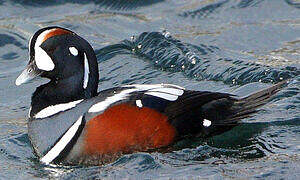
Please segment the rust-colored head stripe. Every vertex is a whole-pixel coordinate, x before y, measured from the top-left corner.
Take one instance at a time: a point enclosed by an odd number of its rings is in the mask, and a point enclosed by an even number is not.
[[[66,34],[72,34],[72,32],[64,29],[57,28],[51,31],[47,34],[45,35],[42,42],[46,41],[47,39],[52,37],[54,36]]]

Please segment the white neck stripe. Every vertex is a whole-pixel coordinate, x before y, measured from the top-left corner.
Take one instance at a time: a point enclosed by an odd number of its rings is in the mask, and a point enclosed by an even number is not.
[[[48,164],[54,160],[64,149],[73,138],[78,130],[80,125],[82,124],[82,120],[83,116],[80,116],[78,120],[74,123],[62,137],[54,146],[54,147],[50,149],[46,155],[41,158],[41,161],[46,164]]]
[[[88,84],[89,76],[89,66],[87,57],[85,53],[84,54],[84,77],[83,88],[86,89]]]

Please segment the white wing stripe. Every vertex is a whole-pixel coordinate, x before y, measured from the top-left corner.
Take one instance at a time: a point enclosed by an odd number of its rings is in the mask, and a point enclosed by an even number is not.
[[[78,120],[74,123],[62,137],[54,146],[55,147],[51,148],[45,156],[41,158],[41,161],[46,164],[48,164],[54,160],[63,150],[68,144],[72,139],[78,130],[80,125],[82,124],[82,116],[80,116]]]
[[[146,92],[145,94],[154,96],[162,98],[170,101],[174,101],[178,99],[178,96],[177,95],[173,95],[161,92]]]
[[[152,89],[148,91],[151,92],[158,92],[167,93],[173,95],[181,96],[184,92],[184,91],[180,89],[170,88],[158,88],[160,89],[156,88],[158,89]]]
[[[142,90],[147,90],[161,88],[166,88],[179,89],[184,90],[184,88],[176,85],[168,84],[144,84],[146,85],[142,84],[136,84],[132,85],[126,85],[122,87],[131,87],[136,88]]]

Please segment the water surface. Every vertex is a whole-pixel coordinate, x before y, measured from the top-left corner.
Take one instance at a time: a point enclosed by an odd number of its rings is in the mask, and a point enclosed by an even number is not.
[[[295,0],[188,0],[158,0],[152,1],[148,0],[114,1],[105,0],[85,1],[70,0],[58,1],[53,0],[45,1],[0,0],[0,173],[0,179],[5,179],[90,178],[160,178],[164,179],[175,178],[252,178],[297,179],[300,175],[300,68],[300,2]],[[99,90],[126,84],[147,83],[174,83],[190,89],[228,92],[243,96],[285,79],[290,79],[290,83],[254,116],[244,120],[242,125],[224,134],[208,139],[191,139],[177,143],[174,151],[169,152],[137,153],[123,156],[115,162],[102,167],[80,167],[48,166],[41,164],[32,152],[28,139],[26,123],[31,94],[37,86],[47,81],[38,79],[20,87],[14,85],[14,80],[28,62],[28,42],[31,35],[40,28],[50,25],[58,25],[71,29],[89,41],[96,51],[100,71]]]

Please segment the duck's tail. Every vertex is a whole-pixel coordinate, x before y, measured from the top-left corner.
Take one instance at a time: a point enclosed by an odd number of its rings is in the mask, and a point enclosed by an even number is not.
[[[233,114],[227,118],[227,121],[231,121],[235,122],[236,121],[250,116],[259,110],[256,109],[264,105],[269,102],[273,95],[280,91],[282,87],[287,84],[287,81],[282,81],[272,86],[259,91],[241,98],[237,98],[232,107]]]
[[[217,135],[229,130],[234,127],[240,123],[242,119],[249,117],[259,110],[257,109],[270,101],[273,95],[277,93],[280,89],[286,85],[288,81],[283,81],[272,86],[241,98],[233,97],[221,98],[210,102],[202,106],[202,114],[204,114],[204,121],[207,120],[211,125],[206,127],[204,122],[202,128],[203,131],[197,135],[208,137],[215,135]]]

